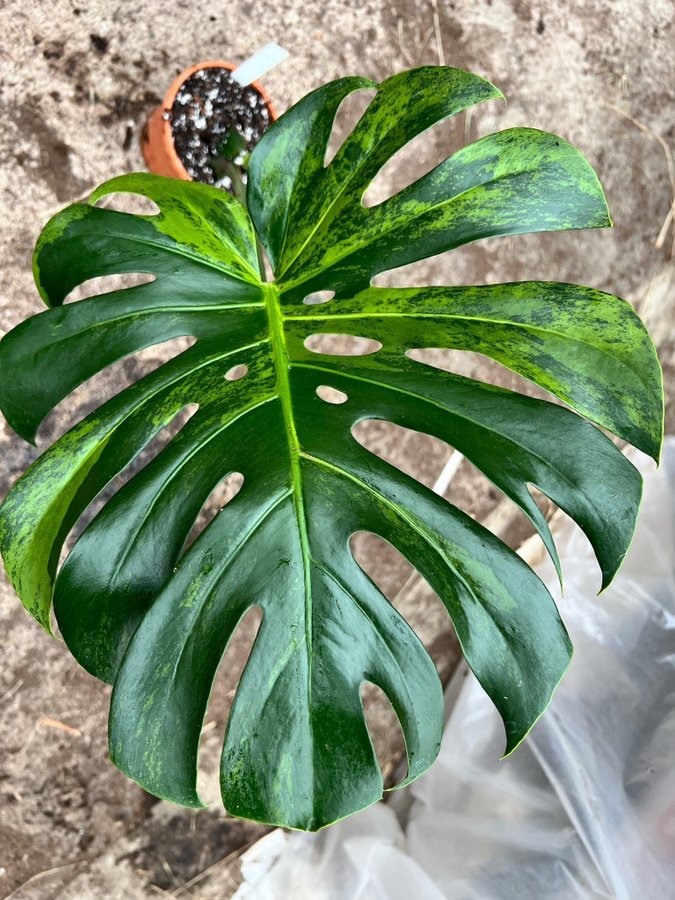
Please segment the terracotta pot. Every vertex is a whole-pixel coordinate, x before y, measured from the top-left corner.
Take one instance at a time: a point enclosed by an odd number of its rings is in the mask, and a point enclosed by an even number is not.
[[[206,68],[224,68],[234,72],[236,65],[223,61],[205,61],[194,65],[181,72],[172,83],[163,100],[162,104],[153,111],[144,128],[141,138],[141,147],[144,159],[149,170],[154,173],[184,180],[192,180],[175,151],[170,120],[165,117],[165,112],[171,112],[177,94],[184,82],[197,71]],[[271,122],[277,118],[276,112],[268,95],[259,83],[254,81],[250,84],[262,97],[269,111]]]

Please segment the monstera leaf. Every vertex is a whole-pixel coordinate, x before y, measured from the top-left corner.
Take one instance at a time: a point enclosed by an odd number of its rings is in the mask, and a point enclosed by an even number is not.
[[[249,607],[262,608],[262,623],[232,706],[222,754],[222,794],[229,813],[267,822],[314,830],[379,799],[383,783],[364,718],[360,688],[372,681],[389,697],[405,735],[409,782],[432,764],[442,729],[442,693],[436,669],[416,635],[354,560],[349,541],[354,532],[371,532],[391,543],[425,576],[447,608],[469,664],[504,719],[507,754],[517,746],[544,710],[570,659],[571,645],[547,588],[517,555],[470,517],[358,444],[351,431],[363,419],[382,419],[435,436],[456,447],[528,516],[555,560],[555,546],[530,489],[534,485],[577,521],[595,547],[605,586],[616,572],[631,539],[641,492],[639,473],[595,423],[657,458],[662,432],[662,379],[651,341],[627,302],[590,288],[550,282],[399,289],[371,287],[374,274],[489,236],[609,225],[607,206],[595,174],[575,149],[555,135],[520,127],[492,134],[468,146],[380,205],[365,208],[362,194],[386,161],[417,133],[477,102],[502,96],[490,83],[457,69],[429,67],[397,74],[378,86],[360,77],[338,80],[310,93],[271,127],[251,157],[246,209],[213,188],[138,173],[114,179],[48,222],[35,251],[35,281],[49,309],[15,328],[0,344],[0,402],[11,427],[30,441],[45,415],[83,381],[128,354],[180,335],[197,342],[86,416],[41,456],[11,490],[0,512],[0,540],[7,571],[26,608],[49,630],[51,603],[68,648],[88,671],[113,685],[109,744],[113,761],[151,793],[197,807],[196,775],[199,737],[214,675],[234,630]],[[408,350],[424,346],[476,350],[530,379],[577,411],[440,371],[409,358]],[[64,538],[101,490],[191,403],[199,407],[173,439],[102,506],[56,574]],[[323,162],[336,111],[348,93],[378,87],[372,103],[329,165]],[[243,487],[187,549],[186,540],[203,505],[218,484],[231,472],[243,473]],[[64,305],[70,291],[90,278],[142,272],[155,280]],[[314,352],[310,335],[345,334],[376,339],[381,349],[362,357]],[[157,215],[132,215],[95,205],[117,191],[144,195],[160,207]],[[274,280],[260,277],[256,235],[267,252]],[[316,303],[316,292],[333,292],[329,302]]]

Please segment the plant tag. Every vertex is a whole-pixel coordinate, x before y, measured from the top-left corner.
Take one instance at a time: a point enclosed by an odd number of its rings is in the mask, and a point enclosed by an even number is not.
[[[232,72],[232,78],[245,87],[259,78],[288,57],[290,53],[275,43],[271,42],[251,56]]]

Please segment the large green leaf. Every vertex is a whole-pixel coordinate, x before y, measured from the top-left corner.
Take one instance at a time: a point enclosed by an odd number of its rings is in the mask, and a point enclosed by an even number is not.
[[[358,444],[351,431],[363,419],[383,419],[438,437],[460,450],[529,517],[556,561],[554,541],[530,491],[534,485],[574,518],[592,541],[607,585],[624,556],[633,532],[642,487],[638,473],[596,423],[657,458],[662,435],[662,379],[651,341],[629,304],[616,297],[576,285],[536,282],[472,287],[372,288],[374,274],[487,236],[609,225],[607,207],[596,175],[575,149],[556,136],[520,127],[489,136],[459,152],[375,208],[362,206],[363,193],[387,160],[417,133],[474,103],[502,96],[492,84],[456,69],[428,67],[398,74],[378,86],[358,77],[340,80],[310,93],[271,127],[251,157],[247,212],[228,195],[204,186],[138,174],[114,179],[55,217],[45,228],[35,251],[35,281],[50,309],[18,326],[0,342],[0,403],[11,426],[31,441],[46,414],[84,380],[130,353],[178,336],[193,336],[195,344],[105,403],[53,444],[11,489],[0,511],[0,545],[9,575],[26,608],[49,630],[51,604],[70,650],[88,671],[114,684],[110,723],[110,751],[115,764],[156,795],[195,807],[199,736],[214,675],[239,620],[254,605],[264,616],[231,710],[222,756],[222,793],[231,814],[313,830],[379,799],[383,782],[364,719],[360,690],[366,680],[383,688],[405,732],[409,782],[428,767],[437,753],[442,723],[442,693],[435,667],[412,630],[355,562],[348,542],[356,531],[374,532],[392,544],[429,580],[451,616],[468,662],[504,719],[507,753],[514,749],[543,712],[570,659],[571,646],[549,592],[524,562],[479,523]],[[527,377],[577,411],[434,369],[408,357],[420,346],[477,350]],[[102,489],[191,403],[199,409],[158,454],[123,485],[85,528],[57,575],[57,564],[66,535]],[[337,108],[350,91],[378,87],[369,107],[328,167],[323,161]],[[244,474],[243,487],[187,549],[191,527],[214,488],[233,471]],[[375,354],[342,357],[314,352],[309,336],[336,333],[376,338],[383,346]],[[119,273],[146,273],[154,281],[63,305],[69,291],[90,278]],[[130,215],[94,205],[116,191],[140,194],[157,203],[159,215]],[[266,283],[257,272],[256,234],[267,251],[275,279]],[[325,385],[342,392],[347,401],[337,405],[322,400]],[[335,293],[328,304],[303,303],[314,290]],[[235,366],[249,367],[242,379],[227,377]]]

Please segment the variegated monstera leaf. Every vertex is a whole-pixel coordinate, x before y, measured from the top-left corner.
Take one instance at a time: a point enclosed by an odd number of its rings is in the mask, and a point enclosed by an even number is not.
[[[598,425],[657,458],[662,434],[662,378],[651,341],[629,304],[614,296],[571,284],[527,282],[485,286],[390,289],[370,286],[375,274],[489,236],[610,225],[604,194],[588,162],[560,137],[523,127],[492,134],[461,150],[385,202],[366,208],[361,198],[377,172],[405,143],[440,120],[501,93],[482,78],[455,69],[430,67],[399,73],[377,86],[362,78],[344,78],[313,91],[273,124],[251,156],[247,211],[228,195],[209,187],[138,174],[114,179],[49,221],[35,249],[35,277],[48,310],[19,325],[0,343],[0,404],[13,429],[30,441],[46,414],[77,386],[121,357],[178,336],[193,336],[194,345],[103,404],[54,443],[12,488],[0,511],[0,540],[7,571],[26,608],[49,630],[51,603],[66,644],[85,669],[113,685],[109,746],[114,763],[153,794],[195,807],[199,734],[214,676],[227,644],[246,610],[257,605],[264,615],[231,711],[222,754],[222,795],[231,814],[306,829],[317,829],[380,799],[383,783],[364,718],[360,688],[372,681],[389,697],[405,734],[409,783],[430,765],[438,752],[442,724],[442,690],[435,667],[415,634],[355,561],[348,542],[355,532],[371,532],[391,543],[425,576],[447,608],[469,664],[504,719],[507,753],[514,749],[541,715],[570,660],[571,645],[549,592],[522,559],[468,515],[359,445],[351,431],[363,419],[383,419],[439,438],[458,449],[528,516],[555,560],[552,536],[529,490],[533,485],[575,519],[593,543],[606,585],[617,570],[631,539],[640,497],[641,477]],[[408,351],[421,346],[479,351],[539,385],[574,410],[435,369],[410,358]],[[102,506],[57,572],[62,542],[93,500],[190,403],[199,409],[169,443]],[[336,111],[346,95],[365,87],[378,91],[329,166],[323,163]],[[185,540],[210,493],[232,471],[244,474],[243,487],[187,549]],[[366,336],[383,345],[371,355],[341,357],[308,349],[308,337],[327,333]],[[132,272],[155,276],[151,282],[64,304],[69,291],[93,277]],[[155,202],[159,215],[134,215],[95,206],[116,191],[140,194]],[[267,253],[274,279],[260,277],[256,235]],[[338,406],[320,398],[322,385],[347,396]],[[327,304],[303,303],[316,291],[335,293]],[[234,366],[247,366],[245,378],[227,379]]]

